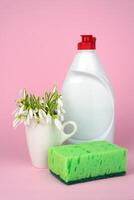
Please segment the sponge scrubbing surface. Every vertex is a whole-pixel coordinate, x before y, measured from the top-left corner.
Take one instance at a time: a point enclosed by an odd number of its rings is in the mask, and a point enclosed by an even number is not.
[[[127,164],[127,151],[126,149],[110,143],[105,141],[97,141],[95,142],[94,142],[78,144],[58,146],[49,148],[48,155],[48,164],[50,171],[60,178],[63,181],[68,184],[78,182],[100,178],[108,177],[117,175],[121,175],[125,173],[126,172]]]

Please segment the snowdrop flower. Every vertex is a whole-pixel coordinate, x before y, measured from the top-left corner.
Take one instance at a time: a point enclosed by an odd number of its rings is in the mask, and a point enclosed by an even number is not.
[[[39,109],[39,118],[43,120],[44,118],[44,114],[42,110],[43,109]]]
[[[33,116],[36,117],[36,112],[37,111],[33,110]]]
[[[14,115],[15,117],[15,118],[19,115],[19,111],[17,109]]]
[[[57,128],[61,130],[62,129],[62,125],[60,121],[61,120],[55,119],[54,121]]]
[[[64,117],[61,113],[61,115],[59,115],[59,119],[62,123],[64,121]]]
[[[33,114],[33,118],[36,119],[37,119],[37,115],[38,111],[36,110],[32,110]]]
[[[20,121],[20,120],[16,118],[13,122],[13,127],[15,128],[19,125]]]
[[[28,113],[26,120],[26,125],[30,125],[30,117]]]
[[[53,121],[58,128],[62,128],[62,121],[64,121],[64,115],[65,111],[63,108],[62,96],[58,94],[56,87],[54,87],[52,91],[49,93],[46,92],[44,97],[38,97],[34,95],[27,93],[26,89],[21,90],[21,98],[17,103],[17,107],[15,111],[13,113],[15,117],[15,119],[13,123],[14,128],[15,127],[19,124],[23,123],[26,125],[30,125],[31,120],[35,120],[38,123],[42,122],[40,121],[44,121],[48,124],[51,124]]]
[[[40,118],[36,116],[35,118],[34,118],[36,123],[39,124],[41,120]]]
[[[33,110],[31,108],[29,111],[29,118],[32,119],[33,117]]]
[[[50,123],[51,125],[52,120],[50,115],[48,114],[46,118],[46,122],[47,124]]]
[[[40,103],[42,104],[46,102],[45,101],[44,99],[40,99]]]
[[[28,115],[28,111],[26,110],[22,112],[24,113],[20,114],[25,117]]]
[[[41,110],[43,117],[46,118],[46,114],[45,111]]]
[[[60,115],[61,113],[61,109],[57,109],[57,114]]]
[[[61,98],[62,97],[58,98],[58,107],[63,107],[63,103],[61,99]]]
[[[37,113],[38,111],[37,107],[36,109],[35,107],[34,112]]]
[[[18,113],[21,114],[24,112],[24,104],[20,109]]]
[[[61,112],[64,113],[66,113],[66,111],[62,108],[61,107]]]

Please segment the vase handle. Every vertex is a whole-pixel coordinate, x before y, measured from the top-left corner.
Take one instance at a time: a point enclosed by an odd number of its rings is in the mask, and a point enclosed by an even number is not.
[[[62,129],[63,127],[62,132],[62,139],[61,143],[62,143],[66,140],[73,136],[76,132],[77,130],[77,126],[75,122],[73,121],[68,121],[63,123],[63,125]],[[67,125],[72,125],[73,126],[73,130],[69,133],[66,133],[64,130],[66,126],[69,126]]]

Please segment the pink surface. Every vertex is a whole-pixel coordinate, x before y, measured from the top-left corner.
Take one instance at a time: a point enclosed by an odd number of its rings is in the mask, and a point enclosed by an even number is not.
[[[28,199],[32,200],[45,199],[70,199],[77,200],[82,199],[123,200],[130,200],[134,199],[134,192],[133,188],[134,182],[134,124],[133,120],[134,104],[134,80],[133,76],[134,72],[134,61],[133,57],[134,47],[134,1],[132,0],[67,0],[0,0],[0,65],[1,69],[0,78],[1,82],[0,87],[1,94],[0,119],[1,124],[0,139],[0,200],[6,200],[10,199],[17,200]],[[128,173],[126,176],[104,180],[95,181],[71,186],[66,186],[59,182],[49,174],[47,170],[39,170],[32,167],[29,159],[25,140],[24,127],[22,126],[15,130],[12,127],[12,120],[11,113],[15,107],[14,102],[18,95],[19,89],[25,87],[37,94],[41,94],[46,90],[51,88],[55,82],[61,91],[63,81],[67,72],[69,66],[76,52],[76,44],[80,39],[79,34],[94,34],[97,38],[97,51],[112,82],[115,93],[116,101],[116,143],[123,145],[129,149]]]

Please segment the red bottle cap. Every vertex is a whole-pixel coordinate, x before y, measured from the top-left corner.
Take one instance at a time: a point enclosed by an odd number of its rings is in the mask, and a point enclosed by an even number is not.
[[[96,38],[91,35],[81,35],[82,39],[82,41],[78,43],[78,48],[79,50],[83,50],[96,49],[96,44],[95,46],[96,41]]]

